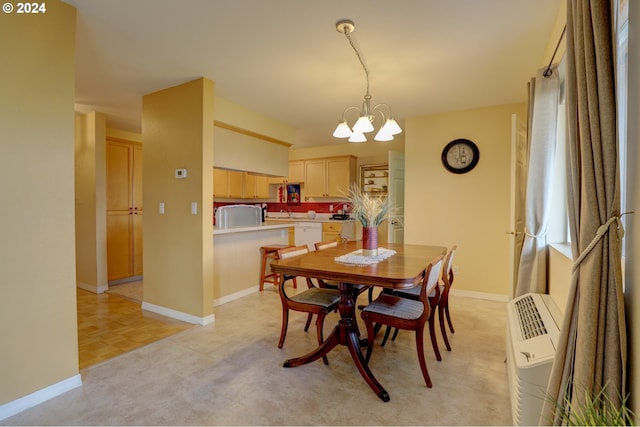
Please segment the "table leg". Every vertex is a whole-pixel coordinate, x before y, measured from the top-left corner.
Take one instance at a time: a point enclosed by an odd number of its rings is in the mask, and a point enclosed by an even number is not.
[[[355,311],[355,303],[353,295],[353,285],[346,283],[340,283],[339,287],[341,294],[339,305],[340,318],[339,323],[322,345],[313,351],[301,357],[287,360],[283,366],[286,367],[293,367],[302,365],[316,360],[324,356],[332,349],[339,344],[347,346],[352,358],[362,377],[377,395],[382,400],[386,402],[390,400],[389,395],[374,376],[360,350],[361,342],[357,325],[354,315]]]

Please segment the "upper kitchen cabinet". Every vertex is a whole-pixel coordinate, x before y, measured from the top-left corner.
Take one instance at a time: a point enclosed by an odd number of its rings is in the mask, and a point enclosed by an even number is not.
[[[288,172],[289,172],[287,177],[273,177],[268,180],[269,184],[297,183],[303,183],[305,180],[305,161],[290,161],[288,167]]]
[[[269,187],[268,178],[265,176],[248,173],[244,172],[244,198],[248,199],[251,198],[260,198],[265,199],[269,197]]]
[[[213,168],[213,196],[221,198],[243,198],[244,187],[243,182],[243,172],[226,170],[217,168]]]
[[[343,156],[336,157],[304,160],[305,178],[305,201],[310,198],[329,197],[346,197],[352,184],[356,182],[356,156]]]

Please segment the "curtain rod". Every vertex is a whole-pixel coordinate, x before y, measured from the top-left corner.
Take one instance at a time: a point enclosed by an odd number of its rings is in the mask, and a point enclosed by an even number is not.
[[[547,77],[551,76],[552,72],[551,67],[552,64],[559,47],[562,40],[565,34],[566,30],[566,25],[565,25],[556,46],[551,59],[547,68],[544,72],[542,76]]]

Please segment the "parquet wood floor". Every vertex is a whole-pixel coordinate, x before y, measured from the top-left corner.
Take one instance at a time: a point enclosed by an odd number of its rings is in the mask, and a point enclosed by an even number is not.
[[[96,294],[77,288],[77,297],[79,362],[80,369],[90,366],[187,329],[193,325],[143,310],[140,304],[119,296],[107,294]]]

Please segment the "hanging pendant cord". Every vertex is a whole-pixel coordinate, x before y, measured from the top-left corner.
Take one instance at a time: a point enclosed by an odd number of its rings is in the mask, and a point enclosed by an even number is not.
[[[345,28],[344,33],[350,44],[352,48],[356,54],[358,59],[362,66],[365,72],[366,80],[366,94],[369,95],[369,72],[361,56],[359,51],[351,39],[349,30]]]
[[[554,51],[552,57],[546,70],[544,71],[543,75],[544,77],[548,77],[552,75],[551,64],[552,66],[552,64],[561,42],[565,34],[566,30],[566,25],[565,25],[559,39]]]

